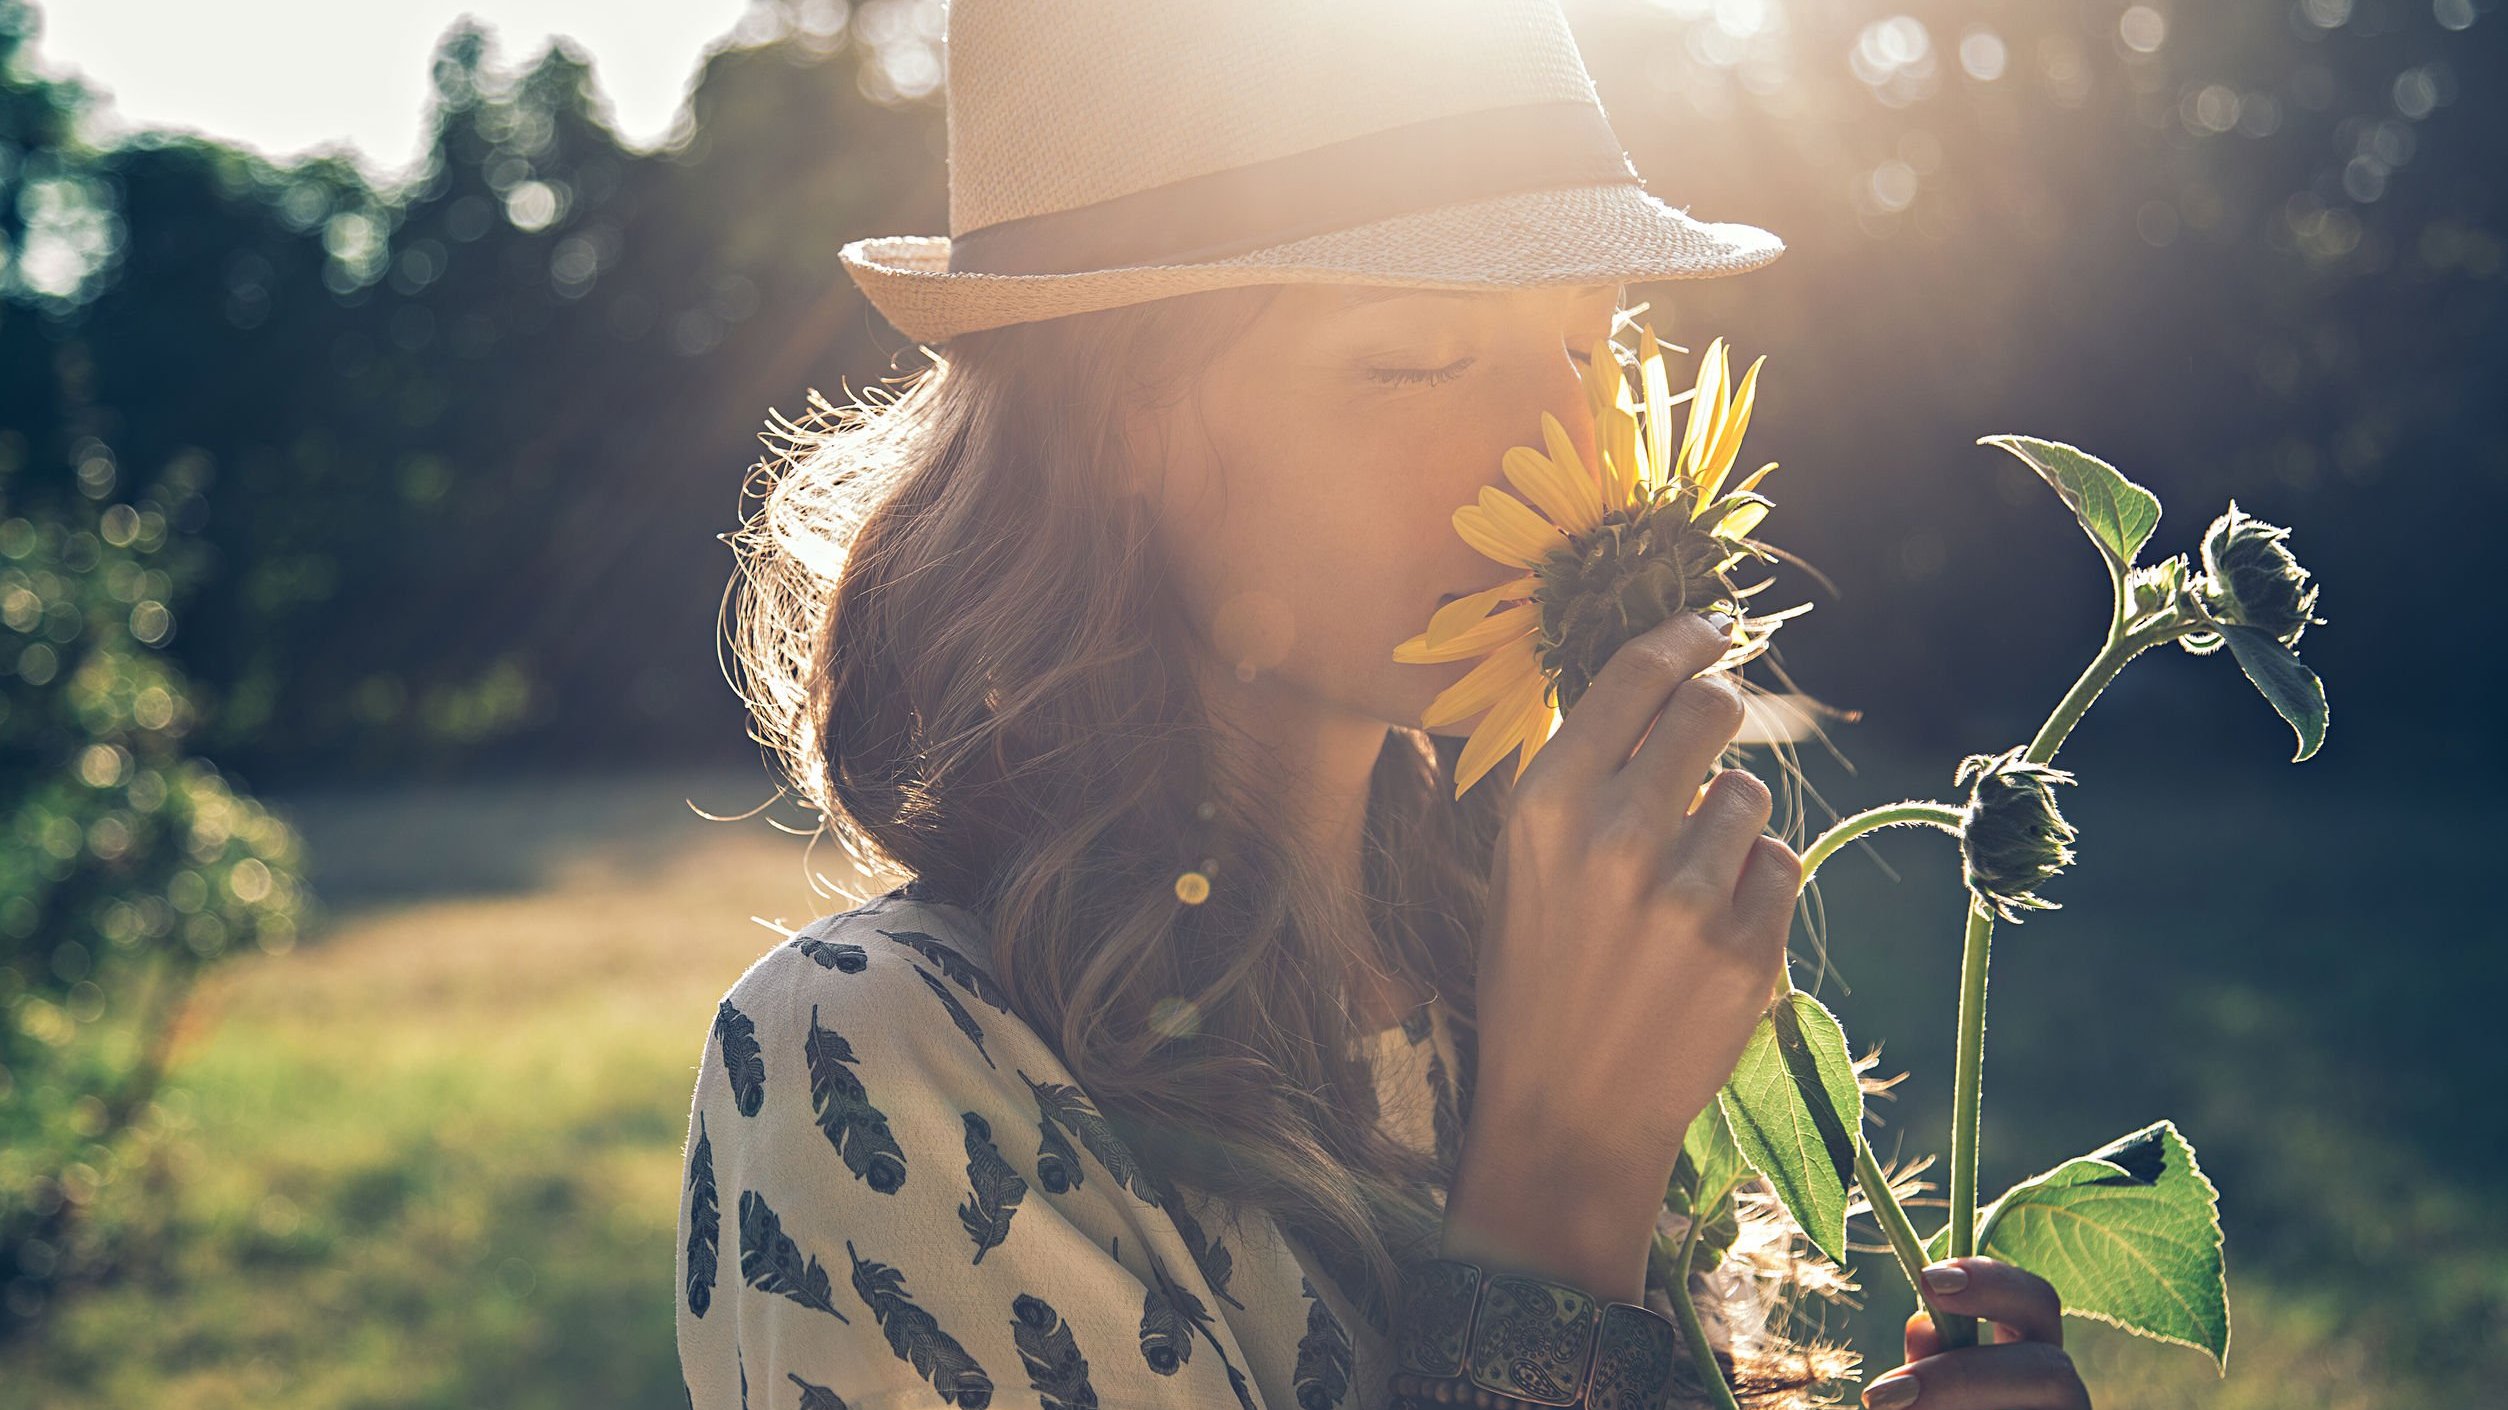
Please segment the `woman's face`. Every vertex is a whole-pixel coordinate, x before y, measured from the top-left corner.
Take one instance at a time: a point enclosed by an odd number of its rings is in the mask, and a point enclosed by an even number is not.
[[[1367,286],[1283,286],[1252,327],[1220,352],[1193,392],[1134,433],[1159,495],[1159,543],[1214,663],[1248,686],[1282,687],[1378,722],[1416,727],[1423,708],[1473,663],[1395,664],[1393,647],[1421,631],[1440,602],[1518,576],[1464,543],[1450,522],[1484,485],[1506,486],[1498,467],[1507,448],[1543,445],[1541,413],[1555,414],[1590,462],[1594,439],[1579,374],[1583,355],[1610,332],[1623,287],[1616,285],[1454,292]]]

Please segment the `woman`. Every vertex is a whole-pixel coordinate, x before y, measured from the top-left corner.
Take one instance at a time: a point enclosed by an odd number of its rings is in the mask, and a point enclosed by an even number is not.
[[[1493,770],[1456,799],[1460,735],[1419,730],[1422,707],[1464,669],[1392,661],[1438,603],[1497,581],[1448,521],[1550,410],[1592,451],[1576,363],[1614,328],[1625,281],[1739,272],[1782,250],[1764,230],[1696,222],[1645,193],[1617,149],[1554,0],[1475,0],[1427,11],[1324,0],[1057,5],[956,0],[948,32],[952,236],[855,241],[846,264],[884,316],[937,354],[900,392],[801,423],[744,532],[735,643],[758,734],[860,864],[913,880],[774,945],[725,995],[699,1062],[681,1204],[678,1341],[693,1406],[1375,1407],[1405,1403],[1712,1404],[1674,1339],[1665,1193],[1686,1127],[1722,1084],[1782,974],[1801,861],[1766,828],[1770,792],[1746,770],[1714,767],[1742,719],[1718,624],[1684,615],[1622,646],[1529,768]],[[1713,1271],[1682,1274],[1742,1404],[1804,1405],[1852,1367],[1849,1352],[1785,1335],[1798,1296],[1841,1286],[1759,1188]],[[2045,1281],[1981,1257],[1938,1305],[2001,1322],[2009,1343],[1946,1352],[1911,1320],[1907,1368],[1869,1389],[1866,1403],[1985,1410],[2087,1406]],[[1424,1269],[1479,1279],[1450,1322],[1419,1293]],[[1426,1371],[1446,1342],[1466,1364]]]

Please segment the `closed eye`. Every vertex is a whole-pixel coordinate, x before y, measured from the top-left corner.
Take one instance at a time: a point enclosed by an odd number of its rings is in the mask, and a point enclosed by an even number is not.
[[[1472,365],[1475,359],[1465,358],[1438,369],[1368,369],[1371,379],[1391,384],[1412,385],[1436,385],[1459,376]],[[1574,361],[1590,364],[1590,352],[1571,350],[1569,354]]]

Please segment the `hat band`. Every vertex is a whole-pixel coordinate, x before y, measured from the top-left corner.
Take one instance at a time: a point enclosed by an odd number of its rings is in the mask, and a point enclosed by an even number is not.
[[[1642,183],[1597,104],[1579,101],[1472,110],[1417,122],[1274,158],[1183,179],[1074,208],[1005,220],[968,231],[950,241],[949,268],[952,273],[1059,274],[1132,266],[1205,262],[1450,202],[1565,186]]]

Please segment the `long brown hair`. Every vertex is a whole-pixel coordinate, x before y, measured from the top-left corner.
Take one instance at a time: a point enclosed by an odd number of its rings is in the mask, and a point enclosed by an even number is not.
[[[1364,831],[1364,895],[1349,897],[1287,847],[1273,789],[1232,769],[1189,666],[1189,630],[1150,535],[1153,506],[1115,490],[1126,410],[1179,396],[1279,291],[1259,284],[960,335],[913,373],[839,408],[813,393],[810,415],[777,423],[751,483],[759,502],[732,539],[739,562],[726,624],[753,729],[797,793],[866,873],[900,871],[985,920],[994,968],[1017,1008],[1159,1179],[1188,1183],[1235,1211],[1261,1208],[1298,1237],[1381,1329],[1402,1260],[1435,1252],[1447,1169],[1382,1129],[1356,998],[1366,971],[1406,974],[1438,995],[1464,1062],[1457,1096],[1468,1104],[1475,950],[1493,847],[1510,801],[1506,768],[1453,798],[1460,740],[1389,727],[1371,781]],[[1798,1292],[1849,1287],[1768,1199],[1746,1199],[1736,1252],[1750,1306],[1701,1309],[1730,1332],[1730,1378],[1755,1404],[1791,1404],[1852,1368],[1853,1353],[1784,1334]],[[1189,905],[1177,884],[1190,871],[1208,882],[1207,897]]]

